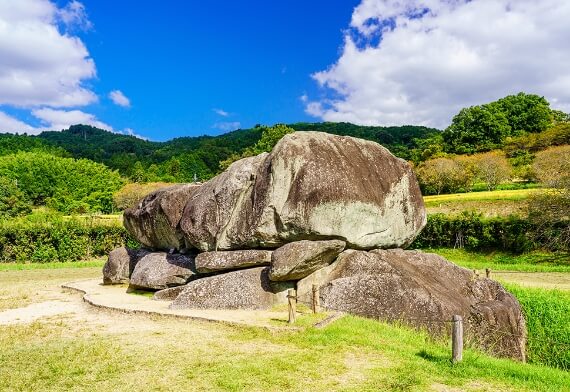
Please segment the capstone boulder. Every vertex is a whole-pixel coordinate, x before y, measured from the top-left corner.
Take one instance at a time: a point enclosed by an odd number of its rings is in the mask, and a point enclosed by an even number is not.
[[[183,235],[179,228],[179,223],[184,208],[193,195],[201,186],[193,184],[182,184],[156,190],[142,199],[137,206],[125,210],[123,217],[123,223],[128,232],[138,241],[145,246],[159,250],[169,250],[171,249],[182,250],[186,247]]]

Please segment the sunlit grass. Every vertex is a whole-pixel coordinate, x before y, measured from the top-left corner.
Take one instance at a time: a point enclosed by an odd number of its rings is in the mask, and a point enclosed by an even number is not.
[[[437,248],[435,249],[423,249],[424,252],[436,253],[453,262],[468,269],[473,269],[482,270],[489,268],[492,270],[502,270],[532,272],[570,272],[570,254],[564,253],[558,253],[542,252],[538,251],[526,254],[518,255],[502,252],[474,252],[463,249]]]
[[[538,189],[533,189],[502,190],[449,194],[439,195],[424,196],[424,201],[427,206],[434,206],[441,203],[471,201],[487,201],[510,200],[522,200],[527,199],[530,195],[542,191],[542,189]]]

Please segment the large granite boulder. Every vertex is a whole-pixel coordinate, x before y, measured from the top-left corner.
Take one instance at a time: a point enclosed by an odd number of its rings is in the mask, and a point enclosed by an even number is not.
[[[463,316],[466,340],[497,355],[510,357],[521,360],[525,360],[526,327],[520,305],[515,298],[496,282],[489,279],[478,279],[468,270],[457,266],[437,255],[399,249],[363,251],[349,250],[342,253],[334,263],[322,270],[317,271],[297,284],[298,297],[308,296],[313,283],[319,285],[321,305],[326,309],[344,311],[352,314],[401,322],[424,328],[436,335],[444,334],[453,315]]]
[[[141,249],[131,249],[124,247],[119,247],[110,252],[108,259],[103,268],[103,284],[119,284],[128,283],[131,275],[137,263],[144,255],[148,254],[148,251]]]
[[[199,192],[195,193],[192,199],[185,207],[180,224],[181,229],[185,236],[187,243],[203,251],[237,249],[245,243],[251,242],[251,238],[246,235],[248,218],[251,214],[251,200],[253,188],[256,178],[256,173],[268,154],[264,153],[257,156],[243,159],[231,164],[227,170],[202,185]]]
[[[272,251],[248,249],[249,250],[221,251],[204,252],[197,255],[196,260],[196,270],[200,273],[207,273],[230,270],[254,267],[259,266],[266,266],[270,264],[271,260]]]
[[[184,237],[178,226],[185,206],[200,186],[193,184],[183,184],[164,188],[154,191],[142,199],[136,207],[126,209],[123,216],[123,223],[128,232],[138,241],[145,246],[156,249],[168,250],[173,249],[180,250],[185,248]]]
[[[313,241],[303,240],[284,245],[273,252],[269,274],[269,278],[273,281],[299,280],[324,267],[332,263],[343,250],[346,245],[344,241],[339,240]]]
[[[426,223],[426,213],[417,181],[408,163],[392,155],[387,149],[371,141],[316,132],[298,132],[284,136],[269,154],[264,154],[235,162],[225,172],[204,184],[185,207],[180,224],[187,243],[203,251],[257,248],[275,248],[292,241],[307,240],[340,239],[347,243],[347,247],[361,249],[403,247],[410,244]]]
[[[177,309],[187,308],[202,309],[246,309],[250,310],[269,309],[275,305],[287,302],[287,289],[295,287],[293,282],[274,283],[269,281],[268,274],[269,267],[257,267],[248,269],[239,270],[195,280],[187,284],[184,289],[172,303],[170,308]]]
[[[194,255],[172,254],[164,252],[152,252],[141,258],[136,265],[130,279],[130,285],[135,288],[156,290],[160,290],[185,284],[196,275]]]
[[[253,211],[256,222],[255,237],[260,239],[262,244],[272,245],[304,239],[312,240],[336,238],[346,241],[347,247],[364,249],[379,248],[404,247],[411,243],[426,223],[426,214],[421,193],[415,175],[407,162],[392,155],[387,149],[376,143],[360,139],[317,132],[297,132],[285,136],[279,141],[265,161],[257,178]]]

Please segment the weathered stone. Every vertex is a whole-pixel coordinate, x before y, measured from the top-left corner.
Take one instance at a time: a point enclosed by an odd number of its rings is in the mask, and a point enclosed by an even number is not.
[[[376,143],[360,139],[317,132],[297,132],[285,136],[279,141],[265,161],[257,177],[253,220],[257,220],[254,236],[259,239],[262,245],[270,245],[304,239],[314,240],[335,238],[346,241],[348,247],[365,249],[378,248],[404,247],[411,243],[426,223],[426,213],[418,183],[410,166],[407,162],[392,155],[387,149]]]
[[[163,252],[153,252],[142,257],[136,265],[130,279],[130,286],[137,288],[160,290],[175,286],[184,285],[196,274],[194,255],[171,254]]]
[[[363,249],[408,246],[426,223],[426,213],[417,181],[408,163],[392,155],[388,150],[376,143],[359,139],[318,132],[296,132],[281,139],[270,154],[264,154],[235,162],[225,172],[204,184],[185,208],[180,224],[187,243],[204,251],[255,248],[275,248],[292,241],[307,240],[341,239],[347,242],[348,247]]]
[[[345,242],[340,240],[314,241],[303,240],[284,245],[273,252],[269,276],[272,281],[276,281],[299,280],[328,265],[333,262],[340,253],[344,250]]]
[[[154,293],[153,298],[154,300],[165,301],[172,301],[184,290],[185,286],[186,285],[180,285],[182,286],[178,286],[160,290]]]
[[[265,266],[270,264],[272,251],[262,250],[236,250],[234,251],[220,251],[204,252],[197,255],[196,260],[196,270],[200,273],[207,273],[228,270],[238,269],[259,266]]]
[[[227,170],[202,185],[199,192],[195,193],[191,201],[186,205],[180,222],[180,226],[185,236],[186,242],[203,251],[237,249],[243,242],[248,242],[249,238],[243,238],[243,233],[238,230],[247,220],[247,215],[251,215],[251,193],[255,178],[255,174],[267,155],[266,153],[260,155],[243,159],[233,163]]]
[[[160,189],[148,195],[135,207],[125,210],[123,217],[123,223],[128,232],[138,241],[145,246],[157,249],[169,250],[172,249],[181,250],[185,248],[184,237],[178,227],[184,207],[192,197],[192,196],[200,186],[193,184],[183,184]]]
[[[325,308],[343,311],[358,315],[389,320],[398,320],[411,325],[425,328],[436,336],[446,332],[446,323],[455,315],[463,316],[466,340],[497,355],[510,357],[521,360],[525,359],[526,328],[520,305],[515,298],[498,283],[488,279],[476,279],[470,271],[452,264],[440,256],[414,251],[404,251],[400,249],[374,250],[369,252],[349,250],[342,253],[337,260],[323,271],[317,271],[297,284],[298,296],[308,295],[311,284],[319,284],[321,305]]]
[[[139,249],[135,250],[124,247],[119,247],[110,252],[108,259],[103,268],[103,284],[119,284],[128,283],[137,262],[145,255],[149,253],[143,249]]]
[[[277,304],[286,303],[286,289],[295,287],[293,283],[289,282],[274,284],[268,278],[268,267],[257,267],[229,272],[222,274],[198,279],[188,283],[171,305],[173,309],[189,308],[204,309],[268,309]]]

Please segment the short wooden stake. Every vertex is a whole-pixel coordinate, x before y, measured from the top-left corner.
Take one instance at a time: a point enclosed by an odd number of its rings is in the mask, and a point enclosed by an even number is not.
[[[486,268],[485,271],[486,272],[486,276],[487,278],[491,278],[491,270],[490,268]]]
[[[288,304],[289,314],[288,323],[291,324],[295,323],[296,319],[296,301],[297,299],[296,294],[296,290],[292,289],[290,289],[289,288],[287,297],[288,299]]]
[[[320,298],[319,289],[318,285],[314,284],[312,287],[312,307],[313,313],[318,313],[319,311],[319,300]]]
[[[462,317],[458,315],[454,315],[452,321],[453,321],[452,340],[452,362],[455,363],[462,361],[463,343],[463,326]]]

